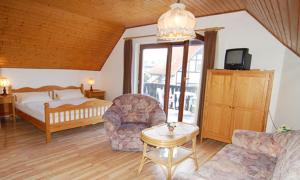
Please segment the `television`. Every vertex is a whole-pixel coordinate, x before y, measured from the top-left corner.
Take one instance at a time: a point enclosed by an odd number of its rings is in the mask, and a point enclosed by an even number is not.
[[[235,70],[250,70],[251,62],[252,55],[248,53],[249,49],[247,48],[237,48],[233,49],[227,49],[226,51],[224,68],[226,69]]]

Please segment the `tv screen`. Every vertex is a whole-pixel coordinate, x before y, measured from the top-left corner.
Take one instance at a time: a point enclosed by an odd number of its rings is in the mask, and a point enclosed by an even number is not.
[[[227,59],[226,63],[229,64],[241,64],[243,60],[243,56],[244,50],[232,50],[227,52],[226,61]]]
[[[249,49],[247,48],[237,48],[233,49],[227,49],[226,51],[224,67],[225,69],[238,70],[249,70],[251,65],[251,54],[248,53]]]

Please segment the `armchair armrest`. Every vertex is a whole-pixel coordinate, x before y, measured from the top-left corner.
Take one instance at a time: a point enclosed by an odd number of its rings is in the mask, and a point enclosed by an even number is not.
[[[117,112],[115,107],[111,106],[104,114],[103,117],[104,121],[104,125],[105,129],[109,136],[121,126],[121,120],[120,116]]]
[[[281,147],[273,138],[273,134],[268,133],[251,131],[247,130],[235,130],[232,137],[232,144],[247,149],[260,153],[266,154],[270,156],[277,157],[280,152],[281,148]]]

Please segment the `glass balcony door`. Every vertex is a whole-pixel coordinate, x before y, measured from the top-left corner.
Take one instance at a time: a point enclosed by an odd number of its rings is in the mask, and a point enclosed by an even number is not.
[[[165,105],[165,94],[166,78],[167,74],[166,69],[168,61],[169,47],[165,45],[145,45],[141,46],[139,68],[139,83],[138,87],[139,93],[153,97],[158,100],[163,107],[168,105]],[[163,109],[166,111],[166,108]]]
[[[156,44],[146,45],[141,45],[140,53],[139,72],[139,83],[138,87],[139,93],[151,96],[157,99],[161,103],[167,115],[168,122],[174,122],[181,121],[189,123],[196,123],[199,98],[200,87],[202,71],[203,42],[199,41],[193,41],[194,42]]]

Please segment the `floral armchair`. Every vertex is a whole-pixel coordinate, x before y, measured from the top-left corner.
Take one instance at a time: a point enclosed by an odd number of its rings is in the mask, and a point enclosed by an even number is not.
[[[103,116],[104,120],[104,125],[105,129],[110,141],[113,150],[134,151],[142,151],[143,147],[143,143],[140,139],[140,134],[143,129],[166,122],[166,116],[160,105],[158,101],[151,97],[138,94],[126,94],[113,99],[113,105],[107,110]]]

